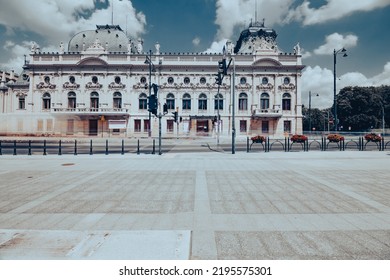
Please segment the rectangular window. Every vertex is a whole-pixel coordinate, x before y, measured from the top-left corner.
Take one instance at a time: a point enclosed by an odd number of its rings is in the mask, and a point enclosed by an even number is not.
[[[247,121],[245,120],[240,120],[240,132],[244,133],[247,132]]]
[[[142,110],[146,110],[147,108],[147,99],[139,99],[139,109]]]
[[[191,100],[189,99],[183,99],[183,105],[182,109],[185,110],[191,110]]]
[[[174,110],[175,108],[175,100],[173,99],[167,99],[166,103],[167,105],[167,109],[170,110]]]
[[[282,108],[283,110],[287,110],[287,111],[291,110],[291,100],[289,99],[283,99]]]
[[[219,104],[219,110],[223,110],[223,99],[215,99],[215,105],[214,103],[215,110],[218,110],[218,102]]]
[[[262,121],[262,133],[268,133],[269,131],[269,121]]]
[[[21,110],[24,110],[25,108],[25,98],[23,97],[19,97],[19,104],[18,102],[19,107],[17,107]]]
[[[40,119],[38,120],[37,121],[37,131],[42,132],[43,130],[43,121],[44,120]]]
[[[199,100],[199,104],[198,109],[201,110],[207,110],[207,100]]]
[[[67,130],[66,134],[69,135],[73,135],[74,133],[74,120],[72,119],[68,119],[67,122]]]
[[[114,98],[113,101],[113,107],[116,109],[120,109],[121,107],[121,100],[122,102],[121,98]]]
[[[239,99],[239,110],[244,111],[242,110],[247,110],[248,108],[248,100],[246,99]]]
[[[46,125],[46,130],[47,132],[51,132],[53,129],[53,121],[52,119],[48,119]]]
[[[172,120],[167,120],[167,132],[173,133],[172,132],[174,131],[174,121]]]
[[[291,133],[291,121],[284,121],[284,132],[289,133]]]
[[[135,120],[134,121],[134,131],[137,132],[141,132],[141,120],[137,119]]]
[[[46,110],[50,110],[50,106],[51,102],[50,104],[51,100],[49,99],[43,99],[43,109]]]
[[[268,109],[269,107],[269,99],[261,99],[261,109]]]
[[[144,121],[144,132],[148,132],[150,127],[149,122],[148,118],[147,120],[146,118]]]

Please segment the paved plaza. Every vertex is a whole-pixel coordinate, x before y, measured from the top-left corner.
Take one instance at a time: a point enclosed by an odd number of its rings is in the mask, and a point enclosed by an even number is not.
[[[346,151],[342,152],[317,152],[229,153],[225,152],[152,154],[98,155],[0,156],[0,259],[244,259],[390,259],[390,152],[368,152]]]

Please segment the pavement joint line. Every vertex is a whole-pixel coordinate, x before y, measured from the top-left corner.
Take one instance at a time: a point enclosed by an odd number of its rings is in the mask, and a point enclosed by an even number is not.
[[[314,175],[310,174],[307,172],[299,170],[295,170],[293,171],[303,176],[310,178],[310,179],[328,187],[334,190],[342,193],[352,198],[372,207],[376,209],[381,212],[383,212],[390,213],[390,207],[387,206],[378,202],[361,195],[353,191],[347,190],[346,191],[347,186],[341,183],[339,183],[337,188],[331,183],[326,180],[319,178]]]
[[[214,229],[213,225],[207,183],[206,172],[203,168],[196,171],[195,191],[194,214],[194,229],[192,233],[192,256],[196,258],[207,259],[217,259],[217,252]]]
[[[22,205],[8,212],[11,214],[14,213],[22,213],[31,209],[59,195],[69,191],[75,188],[92,179],[97,176],[101,175],[108,172],[109,171],[102,171],[98,172],[91,175],[83,178],[78,181],[67,186],[64,186],[58,189],[39,198]]]

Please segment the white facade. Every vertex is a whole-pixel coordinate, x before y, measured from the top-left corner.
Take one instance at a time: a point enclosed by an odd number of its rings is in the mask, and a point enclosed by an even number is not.
[[[217,126],[218,104],[221,123],[220,135],[231,135],[232,125],[233,95],[235,99],[235,119],[236,135],[254,136],[259,135],[280,137],[286,134],[302,133],[301,72],[303,68],[298,44],[292,53],[281,53],[274,40],[276,36],[268,38],[267,32],[272,32],[263,25],[255,24],[242,33],[234,51],[232,45],[228,44],[225,56],[228,62],[232,59],[228,72],[224,78],[217,97],[218,87],[215,83],[215,75],[218,70],[218,61],[224,58],[223,54],[161,53],[159,44],[153,53],[145,53],[142,49],[142,40],[134,43],[123,38],[124,32],[117,26],[101,26],[95,31],[76,34],[67,47],[69,51],[65,52],[62,43],[58,53],[42,53],[33,45],[29,62],[24,67],[24,71],[15,82],[3,81],[0,102],[0,135],[21,135],[94,136],[147,137],[149,132],[149,113],[147,109],[147,97],[149,93],[149,65],[152,69],[151,82],[159,86],[158,95],[159,111],[165,102],[168,106],[169,112],[162,119],[162,129],[163,137],[175,136],[215,135]],[[151,116],[151,136],[158,136],[158,118]],[[174,124],[172,116],[173,111],[178,111],[179,121]],[[234,91],[232,87],[233,68],[235,68]],[[152,64],[145,63],[147,57],[151,57]],[[109,36],[115,36],[116,40],[111,40]]]

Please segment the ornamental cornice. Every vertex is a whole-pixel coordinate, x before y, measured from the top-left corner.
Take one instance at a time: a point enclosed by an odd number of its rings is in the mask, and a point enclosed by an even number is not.
[[[246,84],[239,84],[235,86],[236,89],[240,89],[242,90],[246,89],[247,90],[251,89],[251,85],[248,83],[244,83]]]
[[[295,88],[296,88],[294,84],[290,83],[291,84],[285,84],[281,85],[278,87],[280,91],[281,90],[285,91],[288,90],[286,91],[291,90],[295,90]]]
[[[36,85],[37,89],[43,90],[47,89],[51,89],[51,90],[56,88],[56,85],[48,83],[42,82],[40,82],[40,83]]]
[[[90,90],[95,89],[100,89],[102,88],[102,84],[98,83],[96,83],[88,82],[85,87],[87,88],[85,89],[92,89]]]
[[[108,85],[109,89],[123,89],[127,86],[124,84],[120,83],[118,84],[114,82],[113,82]]]
[[[147,85],[143,83],[142,84],[139,82],[133,85],[134,90],[135,89],[139,89],[142,88],[143,89],[147,89]]]
[[[257,85],[256,88],[258,90],[263,90],[268,91],[273,90],[274,86],[270,83],[266,84]]]
[[[65,82],[63,85],[63,88],[66,89],[78,89],[80,86],[80,84],[74,83],[73,84],[69,82]]]

